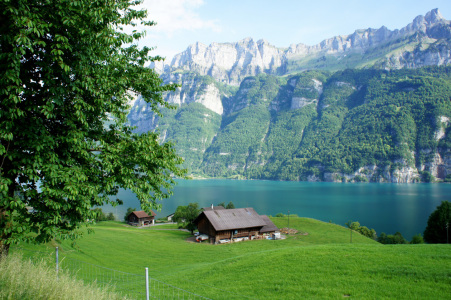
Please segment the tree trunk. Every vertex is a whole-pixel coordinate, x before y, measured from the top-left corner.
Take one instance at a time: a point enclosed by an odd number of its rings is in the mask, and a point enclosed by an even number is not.
[[[7,256],[8,254],[10,245],[7,242],[6,244],[6,240],[10,237],[10,234],[2,233],[2,231],[0,231],[0,258],[3,256]],[[0,223],[2,226],[5,225],[5,229],[8,225],[8,221],[6,220],[6,216],[5,209],[0,207]]]

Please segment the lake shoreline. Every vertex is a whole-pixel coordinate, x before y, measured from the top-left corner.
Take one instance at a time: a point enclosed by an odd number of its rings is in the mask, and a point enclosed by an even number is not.
[[[172,196],[159,202],[162,206],[161,211],[155,211],[158,218],[163,218],[174,212],[177,206],[192,203],[198,203],[200,207],[208,207],[222,202],[226,203],[233,202],[236,207],[253,207],[258,213],[274,216],[278,213],[289,214],[296,214],[301,217],[306,217],[342,225],[350,220],[357,221],[363,226],[375,229],[378,235],[383,232],[387,234],[393,234],[399,231],[408,241],[415,235],[424,231],[429,216],[442,201],[449,200],[451,193],[451,185],[447,184],[425,183],[407,184],[365,183],[352,183],[314,182],[220,179],[211,179],[193,180],[177,179],[174,187]],[[114,208],[110,206],[102,206],[103,212],[111,212],[121,221],[128,207],[139,209],[140,205],[135,195],[131,191],[121,190],[116,197],[124,201],[123,205]]]

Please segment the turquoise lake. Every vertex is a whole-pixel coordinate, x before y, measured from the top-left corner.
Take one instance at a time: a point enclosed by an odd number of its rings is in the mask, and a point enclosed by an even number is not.
[[[237,208],[244,207],[253,207],[259,214],[274,215],[278,213],[288,213],[334,223],[344,225],[348,220],[359,221],[362,226],[375,229],[378,235],[383,232],[392,234],[398,231],[402,233],[405,238],[410,240],[414,234],[423,233],[429,216],[441,202],[446,200],[451,201],[451,184],[404,184],[350,183],[300,182],[292,182],[241,180],[178,180],[172,197],[161,202],[162,206],[161,211],[156,211],[158,218],[164,217],[174,212],[178,205],[186,205],[191,202],[198,202],[200,207],[205,207],[222,202],[228,203],[232,201]],[[107,206],[102,207],[105,212],[113,212],[121,221],[127,208],[131,207],[139,209],[139,202],[132,192],[122,189],[116,197],[124,201],[124,205],[114,208]]]

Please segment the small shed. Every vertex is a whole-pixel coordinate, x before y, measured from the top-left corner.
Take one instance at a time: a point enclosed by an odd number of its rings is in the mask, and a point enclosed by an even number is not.
[[[150,215],[149,216],[146,212],[142,211],[134,211],[128,215],[128,222],[130,225],[139,226],[148,226],[152,224],[154,224],[154,220],[156,215],[152,210]]]

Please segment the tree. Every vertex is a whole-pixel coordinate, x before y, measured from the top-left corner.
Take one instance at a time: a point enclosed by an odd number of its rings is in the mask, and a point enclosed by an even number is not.
[[[93,208],[95,209],[91,209],[96,212],[96,216],[94,218],[95,221],[114,221],[115,219],[114,214],[110,212],[111,213],[105,214],[101,208]]]
[[[127,222],[128,220],[129,215],[133,212],[138,210],[135,208],[128,207],[126,212],[124,216],[124,221]]]
[[[396,232],[393,236],[393,244],[405,244],[409,243],[405,239],[400,232]],[[390,238],[390,235],[389,236]]]
[[[217,207],[218,206],[221,206],[227,209],[234,209],[235,207],[232,201],[230,201],[226,206],[225,202],[218,203]]]
[[[95,209],[91,209],[96,212],[96,216],[95,214],[94,219],[96,221],[102,221],[106,220],[106,216],[102,209],[100,208],[93,208]]]
[[[365,226],[360,226],[355,230],[364,236],[368,237],[372,239],[376,239],[377,238],[377,234],[375,230],[374,229],[370,229]]]
[[[442,201],[442,203],[438,206],[434,212],[432,212],[428,219],[427,226],[424,232],[424,241],[428,243],[449,243],[449,228],[451,225],[451,202],[447,201]]]
[[[162,107],[171,107],[163,101],[162,93],[175,89],[176,85],[163,85],[159,75],[144,65],[161,57],[150,57],[150,47],[138,48],[135,42],[145,35],[136,30],[127,35],[121,28],[125,26],[152,26],[153,22],[146,21],[147,11],[132,9],[141,1],[118,0],[59,0],[0,0],[0,251],[7,252],[10,244],[22,241],[46,242],[54,237],[73,238],[79,236],[77,229],[96,214],[90,208],[108,203],[116,205],[122,201],[109,198],[116,195],[120,187],[131,189],[141,202],[141,208],[148,212],[161,206],[155,201],[169,197],[174,183],[173,176],[183,176],[186,172],[179,167],[182,161],[170,143],[160,144],[158,134],[153,132],[137,134],[127,124],[128,103],[136,95],[141,95],[158,115]]]
[[[174,214],[173,220],[178,223],[182,227],[189,230],[193,235],[196,228],[196,224],[195,226],[194,221],[198,216],[201,210],[198,206],[198,203],[190,203],[186,206],[178,206],[175,213]]]
[[[424,240],[421,234],[416,234],[418,235],[413,236],[411,241],[410,244],[424,244]]]
[[[376,231],[374,229],[370,229],[365,226],[360,226],[360,223],[358,222],[348,221],[348,222],[344,224],[350,229],[350,241],[352,244],[352,232],[354,231],[358,232],[364,236],[368,237],[372,239],[376,239],[377,237]]]
[[[352,243],[352,232],[357,229],[360,225],[360,223],[358,222],[354,222],[351,220],[350,220],[344,224],[350,229],[350,243]]]
[[[105,218],[106,221],[115,221],[115,217],[113,213],[111,212],[107,214]]]
[[[234,209],[235,207],[232,201],[230,201],[225,208],[228,209]]]
[[[388,235],[383,232],[382,232],[380,236],[377,239],[378,242],[384,244],[407,244],[407,242],[404,238],[400,232],[397,232],[393,235]]]

